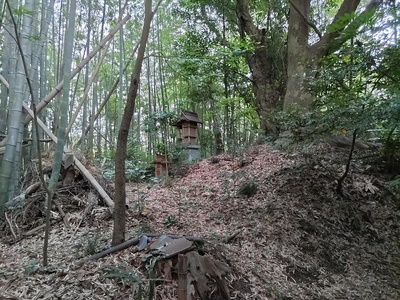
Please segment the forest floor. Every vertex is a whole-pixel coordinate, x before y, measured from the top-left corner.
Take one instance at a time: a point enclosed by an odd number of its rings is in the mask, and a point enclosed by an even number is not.
[[[359,159],[366,152],[356,152],[348,176],[344,182],[344,199],[336,193],[337,180],[343,173],[349,150],[334,147],[321,143],[310,146],[305,150],[285,153],[264,145],[255,146],[235,157],[225,154],[202,160],[188,167],[184,176],[156,184],[144,183],[127,183],[128,229],[127,238],[138,237],[142,232],[167,233],[200,237],[205,241],[200,252],[229,266],[230,272],[226,275],[231,299],[400,299],[400,199],[388,184],[390,177],[372,162],[368,163]],[[41,267],[44,232],[13,241],[8,222],[0,227],[3,236],[0,242],[0,299],[139,299],[133,290],[138,287],[137,279],[147,287],[146,270],[141,252],[135,252],[132,247],[78,266],[74,263],[92,248],[98,251],[110,244],[113,223],[106,208],[98,206],[91,211],[89,218],[83,218],[87,200],[85,194],[76,192],[83,189],[76,186],[59,200],[68,216],[71,225],[68,229],[61,221],[52,226],[49,248],[49,268]],[[156,299],[177,299],[178,285],[175,275],[167,280],[161,281],[156,285]],[[124,276],[106,275],[107,266],[127,270]],[[239,193],[245,183],[255,195],[247,197]],[[208,299],[225,299],[215,289]],[[26,209],[13,219],[13,212],[9,212],[10,223],[26,214]],[[176,273],[173,268],[164,272]],[[54,212],[54,220],[60,217]]]

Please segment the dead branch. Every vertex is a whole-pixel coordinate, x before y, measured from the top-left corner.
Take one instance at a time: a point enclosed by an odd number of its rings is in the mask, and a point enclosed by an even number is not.
[[[25,233],[22,234],[25,236],[33,235],[35,234],[39,231],[45,228],[46,224],[43,224]]]
[[[61,216],[66,227],[66,228],[70,228],[70,225],[67,218],[66,217],[66,216],[61,206],[58,202],[53,199],[54,203],[58,210]]]
[[[241,231],[238,231],[235,233],[223,239],[224,244],[225,243],[229,243],[235,239],[243,230],[239,230]]]
[[[336,191],[341,197],[345,198],[345,197],[343,193],[343,182],[346,177],[347,177],[350,167],[351,161],[355,146],[356,142],[357,133],[357,129],[355,129],[353,133],[352,143],[346,167],[344,174],[339,178]]]
[[[17,239],[17,237],[14,231],[11,223],[7,215],[7,213],[5,213],[5,217],[8,223],[12,234],[15,240]]]
[[[33,184],[28,187],[25,191],[25,195],[28,196],[36,192],[41,186],[41,182],[37,182]]]

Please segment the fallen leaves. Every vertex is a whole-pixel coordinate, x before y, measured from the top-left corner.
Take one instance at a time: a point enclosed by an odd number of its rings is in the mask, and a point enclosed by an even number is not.
[[[171,181],[170,185],[129,183],[127,187],[128,221],[128,238],[146,232],[186,234],[201,237],[207,241],[203,250],[205,254],[229,265],[233,272],[228,275],[230,295],[236,299],[394,299],[400,298],[398,282],[400,274],[398,225],[400,221],[399,207],[394,197],[382,198],[385,185],[379,174],[371,174],[371,166],[352,168],[344,186],[350,196],[348,200],[339,198],[335,193],[336,177],[347,155],[324,145],[307,148],[307,155],[282,153],[262,145],[250,149],[237,157],[224,154],[217,156],[218,160],[205,159],[189,167],[186,176]],[[131,285],[104,277],[103,266],[122,267],[145,277],[139,253],[135,253],[129,248],[76,268],[76,246],[88,232],[99,231],[107,242],[111,238],[112,221],[102,216],[102,211],[92,210],[91,223],[85,221],[78,227],[84,208],[84,195],[70,199],[70,208],[64,209],[70,216],[73,229],[65,229],[62,223],[54,224],[49,247],[51,263],[54,267],[51,273],[39,268],[29,275],[24,272],[30,261],[35,259],[40,262],[43,243],[41,234],[28,237],[12,245],[6,244],[4,239],[0,241],[0,298],[19,299],[115,299],[128,299],[132,294]],[[177,299],[177,287],[174,266],[165,264],[162,273],[171,275],[172,281],[161,282],[156,288],[157,299]],[[238,192],[241,186],[250,181],[257,184],[257,191],[252,197],[240,196]],[[168,229],[164,220],[175,220]],[[229,240],[237,232],[241,233]]]

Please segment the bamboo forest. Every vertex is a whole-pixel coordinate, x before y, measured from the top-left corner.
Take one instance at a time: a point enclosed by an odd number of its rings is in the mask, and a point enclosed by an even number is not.
[[[269,300],[400,299],[400,76],[400,0],[99,0],[0,0],[0,300],[34,299]]]

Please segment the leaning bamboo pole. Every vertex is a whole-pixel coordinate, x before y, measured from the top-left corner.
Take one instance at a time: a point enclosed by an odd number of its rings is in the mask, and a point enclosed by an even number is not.
[[[93,83],[96,79],[102,65],[104,59],[107,53],[108,48],[111,43],[111,42],[107,43],[102,54],[101,55],[99,61],[96,66],[94,71],[91,75],[90,79],[89,79],[83,94],[74,113],[70,119],[69,122],[68,126],[66,130],[66,135],[68,136],[77,117],[82,107],[88,96]]]
[[[112,208],[114,207],[114,203],[113,201],[104,190],[101,186],[91,174],[75,156],[74,157],[74,161],[75,165],[98,192],[108,206]],[[45,124],[39,119],[37,119],[38,124],[49,137],[56,143],[57,143],[57,138]],[[23,107],[33,119],[34,113],[24,101],[23,103]],[[71,151],[65,147],[64,148],[64,153],[69,152]]]
[[[123,18],[105,38],[100,42],[98,46],[93,49],[88,55],[88,56],[81,61],[74,70],[72,70],[71,78],[75,77],[83,68],[97,53],[99,51],[104,48],[108,41],[112,39],[122,26],[129,20],[131,16],[127,14],[127,16]],[[36,107],[36,112],[37,114],[56,96],[62,91],[64,82],[62,80]],[[29,113],[25,119],[25,125],[29,123],[33,118]]]
[[[96,113],[93,118],[93,123],[98,118],[103,108],[104,108],[108,101],[111,97],[119,83],[120,77],[117,77],[111,88],[106,96],[101,103]],[[139,45],[139,43],[137,43],[134,48],[128,61],[125,65],[123,71],[123,73],[125,73],[127,68],[133,57]],[[91,124],[89,123],[84,132],[76,144],[76,146],[79,146],[82,142],[82,141],[85,137],[89,131],[91,127]]]

